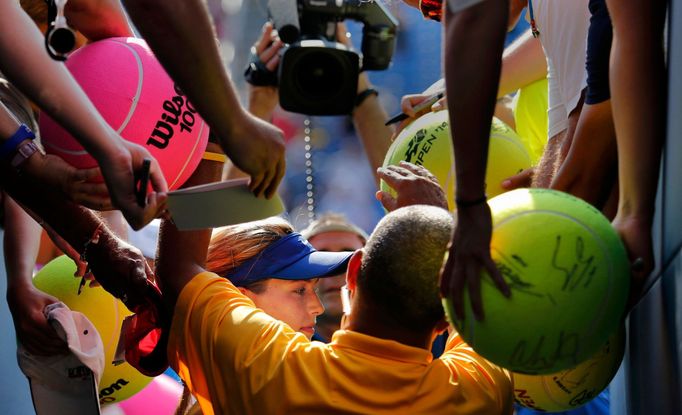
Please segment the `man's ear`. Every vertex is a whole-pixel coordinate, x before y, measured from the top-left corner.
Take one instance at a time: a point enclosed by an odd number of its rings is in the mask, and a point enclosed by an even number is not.
[[[450,327],[449,323],[444,318],[442,319],[436,323],[435,330],[438,335],[442,334],[445,331]]]
[[[361,248],[352,255],[349,261],[346,276],[346,282],[347,288],[351,291],[355,291],[357,284],[357,279],[359,272],[364,252]]]

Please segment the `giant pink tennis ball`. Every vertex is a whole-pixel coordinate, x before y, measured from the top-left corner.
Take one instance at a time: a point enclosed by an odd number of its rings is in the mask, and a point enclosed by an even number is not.
[[[187,180],[197,166],[206,147],[209,129],[182,91],[175,85],[155,57],[143,39],[133,38],[110,38],[86,45],[72,54],[66,62],[67,67],[103,117],[124,139],[142,145],[156,158],[171,189],[177,188]],[[95,167],[97,163],[71,135],[46,114],[40,116],[41,138],[47,152],[58,155],[77,168]]]

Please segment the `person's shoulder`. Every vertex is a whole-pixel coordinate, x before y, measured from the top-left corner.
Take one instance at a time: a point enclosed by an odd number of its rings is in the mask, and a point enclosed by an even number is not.
[[[244,297],[247,301],[247,305],[253,305],[253,303],[245,296],[228,280],[212,272],[202,270],[196,273],[192,279],[184,286],[177,299],[175,310],[176,314],[183,311],[188,312],[197,308],[200,303],[209,307],[211,298],[219,297],[227,300]]]
[[[232,286],[232,284],[227,280],[212,272],[206,271],[201,271],[196,273],[192,279],[185,286],[182,291],[180,296],[182,297],[184,293],[189,292],[193,292],[202,291],[213,285],[223,285],[226,283]]]

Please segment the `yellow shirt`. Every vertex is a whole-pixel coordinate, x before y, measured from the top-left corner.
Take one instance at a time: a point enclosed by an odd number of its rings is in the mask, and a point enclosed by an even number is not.
[[[227,280],[212,273],[205,272],[197,275],[182,291],[178,299],[172,323],[168,353],[171,364],[184,380],[197,399],[204,415],[219,414],[426,414],[511,414],[512,391],[509,373],[481,358],[457,336],[449,340],[442,358],[433,360],[429,351],[350,331],[338,330],[329,344],[313,341],[258,309]]]
[[[535,166],[543,154],[548,138],[548,82],[546,78],[532,83],[520,89],[515,96],[514,114],[516,129],[517,133],[525,143],[529,150],[533,164]]]

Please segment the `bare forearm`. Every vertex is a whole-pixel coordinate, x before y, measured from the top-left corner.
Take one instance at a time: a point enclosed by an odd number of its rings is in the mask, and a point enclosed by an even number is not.
[[[0,166],[0,180],[5,191],[20,203],[45,221],[73,246],[80,246],[89,239],[80,239],[78,233],[79,229],[78,224],[91,222],[93,232],[97,226],[98,218],[91,212],[85,208],[67,201],[58,190],[48,187],[32,178],[27,174],[18,174],[16,170],[4,161]],[[0,139],[4,140],[18,129],[19,123],[11,114],[4,105],[0,103]],[[37,151],[25,161],[21,169],[27,170],[39,165],[39,161],[45,156]],[[16,226],[15,230],[19,232],[27,228],[18,225],[23,219],[19,212],[15,211],[15,218],[8,217],[10,226]]]
[[[666,114],[665,108],[667,91],[662,37],[665,12],[664,2],[618,2],[608,1],[614,32],[609,76],[611,88],[613,113],[617,142],[620,193],[619,216],[633,216],[652,220],[654,212],[662,147],[665,136]]]
[[[353,122],[357,133],[362,143],[376,182],[378,187],[379,179],[376,169],[382,166],[386,154],[390,145],[390,140],[394,132],[393,127],[384,125],[388,116],[379,99],[374,95],[369,95],[353,113]],[[365,75],[361,74],[358,91],[363,91],[370,87],[370,85]]]
[[[124,4],[132,20],[154,51],[157,57],[171,76],[188,96],[202,116],[216,133],[223,139],[230,136],[235,122],[244,112],[225,69],[215,39],[215,35],[204,0],[125,0]]]
[[[508,95],[500,98],[496,101],[494,116],[502,121],[510,127],[515,130],[516,128],[514,116],[513,111],[513,98]]]
[[[8,289],[21,286],[28,286],[32,284],[32,275],[39,249],[40,243],[41,227],[10,197],[5,194],[4,201],[5,221],[4,244],[4,252],[8,283]]]
[[[29,209],[46,223],[79,253],[101,223],[100,219],[91,211],[81,206],[65,200],[59,191],[47,188],[24,175],[19,175],[11,168],[3,165],[0,169],[0,174],[3,188],[18,202]],[[34,158],[40,155],[34,154],[26,163],[34,162]]]
[[[528,30],[503,51],[502,65],[499,88],[497,94],[498,98],[513,92],[531,83],[544,78],[547,76],[547,65],[545,55],[539,40],[533,37],[530,30]]]
[[[185,285],[198,273],[204,269],[206,255],[211,236],[212,229],[207,229],[195,231],[181,231],[170,221],[164,219],[160,227],[158,257],[156,264],[156,275],[163,293],[168,309],[173,310],[177,297]],[[182,187],[189,187],[221,180],[222,164],[214,161],[202,160],[194,173]],[[218,147],[209,142],[208,151],[221,151]]]
[[[86,149],[98,159],[116,154],[122,151],[121,141],[102,118],[63,64],[53,61],[44,50],[43,37],[33,23],[14,1],[0,2],[0,27],[6,28],[0,38],[0,69],[8,79],[42,109],[73,134]]]
[[[480,198],[485,192],[484,184],[491,119],[493,115],[500,71],[502,50],[508,11],[508,0],[487,0],[454,15],[448,11],[446,18],[445,62],[446,84],[451,129],[455,156],[457,196],[463,200]],[[470,47],[476,43],[481,47]]]

